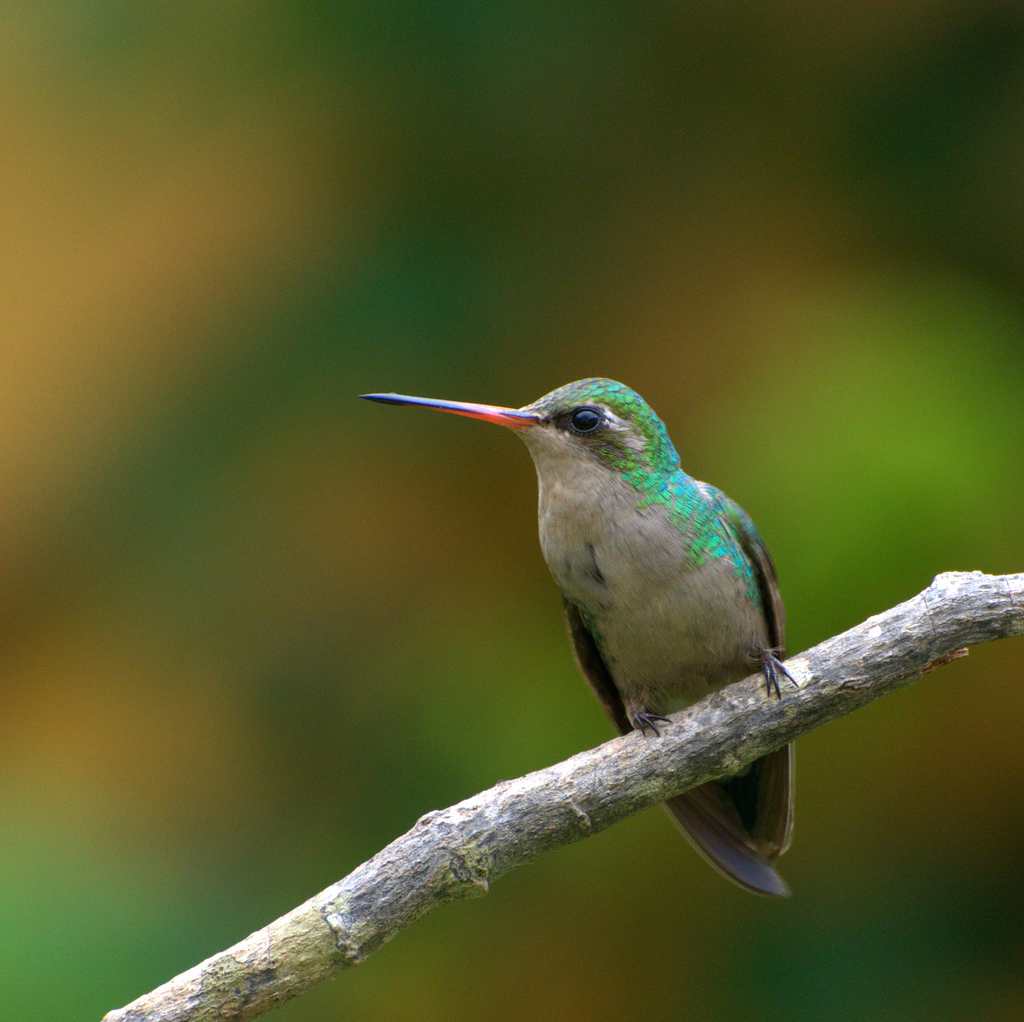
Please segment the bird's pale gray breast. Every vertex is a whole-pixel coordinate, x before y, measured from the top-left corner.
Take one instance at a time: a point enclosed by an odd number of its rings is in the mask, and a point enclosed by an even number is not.
[[[636,491],[608,471],[584,472],[576,465],[575,478],[542,483],[540,505],[540,536],[545,558],[562,594],[585,612],[603,656],[624,699],[640,701],[654,711],[673,702],[689,703],[755,669],[749,655],[755,645],[767,645],[767,630],[761,608],[749,600],[747,580],[739,578],[731,559],[708,557],[701,562],[692,552],[689,535],[670,520],[661,506],[638,508]]]

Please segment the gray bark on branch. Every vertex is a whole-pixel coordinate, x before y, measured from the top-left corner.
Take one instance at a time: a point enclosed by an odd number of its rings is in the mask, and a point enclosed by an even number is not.
[[[1024,634],[1024,574],[993,576],[976,573],[945,573],[912,599],[785,661],[799,687],[784,686],[781,699],[769,698],[760,675],[748,678],[674,715],[659,739],[633,732],[522,778],[503,782],[448,809],[427,813],[415,826],[347,876],[286,915],[123,1008],[108,1012],[103,1022],[177,1022],[253,1018],[362,961],[408,925],[441,904],[487,892],[490,882],[547,850],[579,840],[692,787],[733,772],[767,752],[918,679],[923,673],[965,654],[968,645]]]

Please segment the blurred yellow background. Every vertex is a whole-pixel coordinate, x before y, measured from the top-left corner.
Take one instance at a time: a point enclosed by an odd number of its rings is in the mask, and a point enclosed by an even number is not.
[[[0,298],[3,364],[0,405],[0,984],[4,1018],[95,1019],[260,927],[343,875],[429,811],[608,739],[612,731],[572,662],[557,595],[537,548],[533,465],[515,438],[479,423],[357,402],[356,394],[381,390],[519,406],[574,378],[607,375],[637,388],[664,418],[689,473],[719,485],[753,515],[777,561],[794,653],[916,593],[941,570],[1024,570],[1024,9],[1013,3],[678,4],[674,5],[206,3],[62,4],[12,2],[0,13]],[[661,812],[650,812],[502,878],[487,898],[451,906],[422,920],[360,967],[280,1009],[277,1019],[735,1020],[1018,1019],[1024,1015],[1024,685],[1020,642],[990,646],[799,742],[796,837],[781,866],[795,897],[773,904],[734,889],[696,857]]]

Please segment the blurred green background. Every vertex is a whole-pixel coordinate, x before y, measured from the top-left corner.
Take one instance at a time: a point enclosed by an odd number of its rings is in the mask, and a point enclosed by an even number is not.
[[[557,596],[536,545],[534,468],[514,437],[476,422],[359,403],[353,395],[382,390],[518,405],[579,376],[610,375],[640,390],[666,421],[687,470],[724,488],[756,519],[778,563],[794,653],[920,591],[940,570],[1024,570],[1024,11],[1018,3],[660,4],[58,3],[11,0],[0,15],[3,383],[0,387],[0,921],[3,1018],[95,1019],[260,927],[343,875],[429,811],[608,739],[612,731],[572,663]],[[656,810],[536,862],[496,883],[489,896],[431,914],[355,970],[283,1007],[276,1019],[720,1020],[1019,1019],[1024,1013],[1024,670],[1020,641],[995,644],[799,742],[796,836],[782,869],[796,895],[776,904],[740,892],[704,865]]]

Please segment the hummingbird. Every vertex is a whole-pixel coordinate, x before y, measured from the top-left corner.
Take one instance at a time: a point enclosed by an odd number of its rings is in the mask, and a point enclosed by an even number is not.
[[[525,442],[536,467],[539,486],[539,535],[543,555],[560,592],[578,666],[619,732],[637,730],[657,738],[670,713],[760,669],[770,694],[780,697],[780,678],[793,680],[784,666],[784,611],[772,559],[750,517],[721,490],[687,476],[663,423],[641,396],[621,383],[600,377],[571,382],[519,409],[390,394],[365,394],[364,398],[381,403],[427,407],[509,427]],[[756,760],[740,773],[698,786],[665,802],[666,808],[698,851],[723,874],[752,893],[784,897],[790,891],[773,864],[790,844],[793,821],[793,749],[789,744]]]

